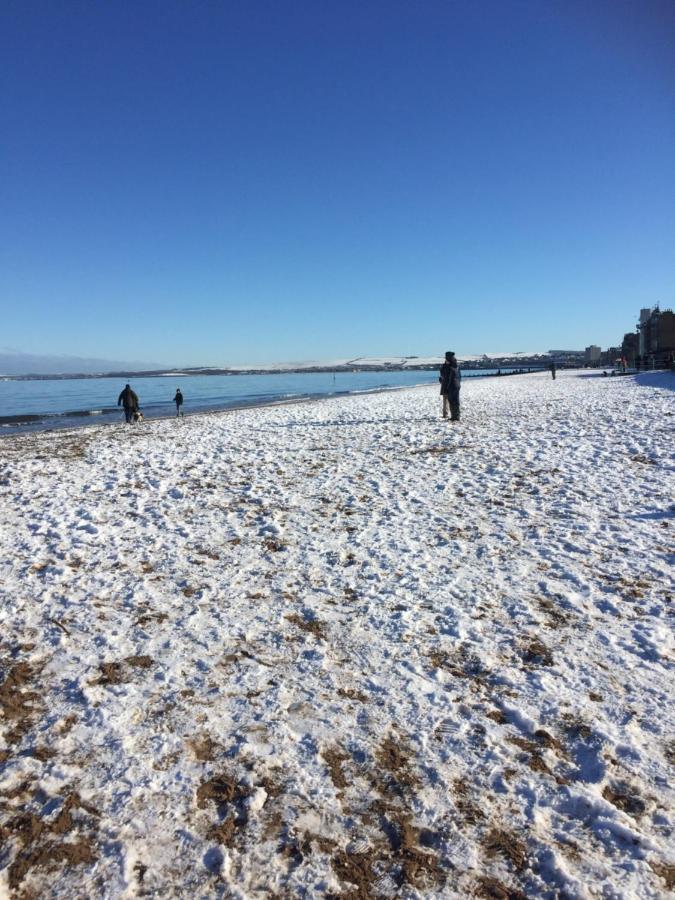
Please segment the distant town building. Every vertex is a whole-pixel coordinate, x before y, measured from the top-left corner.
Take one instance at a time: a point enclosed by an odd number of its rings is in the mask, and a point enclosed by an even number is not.
[[[620,346],[609,347],[609,348],[601,354],[600,361],[600,365],[609,367],[613,367],[621,359],[622,349]]]
[[[584,350],[549,350],[548,355],[550,359],[555,361],[557,365],[570,367],[581,366],[584,361]]]
[[[651,357],[659,357],[664,356],[675,351],[675,315],[671,309],[662,310],[657,306],[650,310],[640,310],[638,349],[642,356]]]
[[[595,345],[591,345],[586,347],[584,353],[584,361],[588,364],[593,365],[599,363],[601,356],[602,351],[600,346]]]
[[[639,335],[635,332],[625,333],[622,343],[621,350],[621,356],[625,359],[628,366],[633,367],[636,365],[636,360],[639,350]]]
[[[639,315],[639,320],[637,325],[639,337],[639,342],[638,351],[640,355],[646,354],[645,339],[645,329],[651,315],[652,311],[650,308],[641,308]]]

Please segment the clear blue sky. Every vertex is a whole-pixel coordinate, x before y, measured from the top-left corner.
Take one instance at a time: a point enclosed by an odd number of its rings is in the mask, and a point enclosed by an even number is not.
[[[613,343],[634,327],[639,307],[675,302],[675,2],[564,0],[401,2],[289,0],[58,2],[4,0],[0,13],[0,263],[1,345],[32,353],[59,353],[188,365],[263,362],[376,355],[551,349]]]

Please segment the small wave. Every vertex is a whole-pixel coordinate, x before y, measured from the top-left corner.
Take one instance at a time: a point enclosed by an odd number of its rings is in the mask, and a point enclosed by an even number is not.
[[[52,417],[67,418],[72,417],[77,418],[81,417],[96,416],[114,413],[122,411],[117,407],[104,407],[99,409],[93,409],[71,410],[59,413],[45,415],[45,418]]]
[[[404,385],[400,386],[392,385],[380,385],[367,388],[351,390],[345,393],[356,395],[359,394],[365,394],[378,393],[388,391],[395,391],[415,386],[417,385]]]
[[[15,425],[30,424],[57,419],[79,418],[83,417],[98,416],[119,412],[117,407],[104,408],[94,409],[72,410],[61,412],[25,413],[4,416],[0,416],[0,425]]]
[[[27,424],[37,422],[44,420],[45,416],[40,414],[16,414],[18,415],[2,416],[0,418],[0,425],[14,425]]]
[[[102,415],[104,411],[102,410],[76,410],[63,412],[58,414],[61,417],[81,417],[98,415]]]

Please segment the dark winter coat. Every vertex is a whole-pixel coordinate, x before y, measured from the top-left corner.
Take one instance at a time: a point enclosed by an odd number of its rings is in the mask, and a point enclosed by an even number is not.
[[[120,394],[118,400],[118,406],[122,405],[126,409],[137,410],[139,407],[139,402],[138,397],[134,391],[129,387],[125,387]]]
[[[461,373],[456,360],[452,362],[445,362],[441,367],[439,380],[441,385],[440,394],[458,398],[461,385]]]
[[[183,396],[181,391],[177,391],[174,400],[174,401],[178,407],[179,406],[183,404]]]

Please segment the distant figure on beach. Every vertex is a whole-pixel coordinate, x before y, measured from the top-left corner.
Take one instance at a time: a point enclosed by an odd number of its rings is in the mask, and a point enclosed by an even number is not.
[[[549,367],[551,372],[552,378],[554,381],[556,378],[556,365],[555,361],[552,361]]]
[[[451,421],[460,421],[460,403],[459,396],[461,384],[461,373],[454,352],[448,351],[445,355],[445,361],[441,367],[439,381],[441,385],[440,393],[443,398],[442,411],[442,417],[447,420],[449,412]]]
[[[177,388],[176,393],[174,399],[176,406],[176,416],[181,415],[181,407],[183,404],[183,396],[180,388]]]
[[[121,392],[118,399],[118,406],[123,406],[126,422],[131,424],[134,419],[134,414],[139,412],[139,400],[137,395],[131,388],[129,384],[126,384],[125,388]]]

